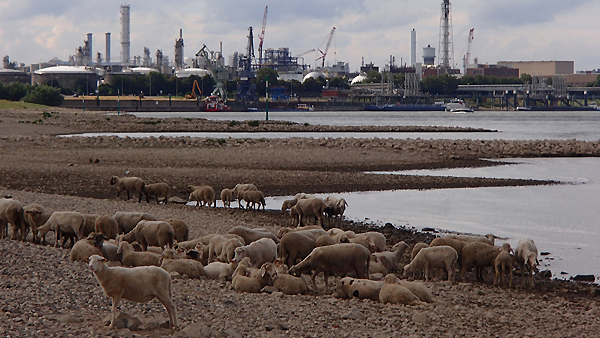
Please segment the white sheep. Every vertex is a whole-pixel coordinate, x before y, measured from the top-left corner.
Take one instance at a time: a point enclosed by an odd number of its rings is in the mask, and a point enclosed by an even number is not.
[[[29,225],[32,232],[33,239],[32,240],[33,243],[39,244],[38,233],[38,227],[46,223],[46,222],[53,212],[45,212],[43,207],[37,203],[33,203],[23,208],[24,210],[24,216],[25,222]]]
[[[165,306],[169,316],[169,327],[178,328],[177,312],[172,300],[173,295],[171,277],[165,270],[157,267],[139,267],[135,268],[109,267],[104,263],[106,259],[97,255],[92,255],[89,260],[89,266],[103,289],[106,296],[111,297],[113,301],[112,308],[112,315],[110,328],[114,328],[114,323],[116,312],[121,300],[124,299],[140,303],[145,303],[156,298]]]
[[[139,221],[144,220],[157,221],[158,219],[152,215],[147,213],[139,212],[132,212],[118,211],[112,216],[116,221],[118,225],[118,233],[120,234],[124,233],[126,234],[130,232],[136,226]]]
[[[386,243],[386,239],[384,235],[378,232],[370,231],[372,232],[368,232],[357,234],[356,234],[355,238],[362,238],[367,240],[373,243],[374,245],[374,251],[377,252],[383,252],[385,249]]]
[[[26,241],[27,225],[24,219],[24,210],[22,204],[18,201],[11,198],[2,198],[0,201],[0,238],[8,238],[8,228],[9,222],[13,227],[13,231],[11,239],[16,240],[17,238],[16,234],[18,230],[21,232],[21,241]]]
[[[421,249],[429,247],[429,245],[425,243],[419,242],[414,245],[412,250],[411,253],[411,261],[412,261]],[[421,276],[422,269],[417,269],[413,271],[413,278],[416,279],[420,278]]]
[[[233,261],[238,263],[245,257],[249,257],[254,267],[260,267],[264,263],[269,262],[273,262],[277,257],[277,246],[275,242],[270,238],[262,238],[258,240],[253,242],[248,245],[235,248]]]
[[[132,245],[125,241],[124,241],[119,244],[118,252],[116,253],[122,257],[121,261],[122,265],[134,267],[141,266],[150,266],[150,265],[159,267],[161,255],[154,253],[145,251],[143,252],[136,252],[132,246]]]
[[[159,202],[159,197],[163,197],[163,203],[167,205],[171,193],[169,185],[167,183],[161,182],[162,183],[145,184],[145,190],[147,201],[148,203],[150,197],[155,196],[158,204]]]
[[[240,192],[239,194],[244,200],[247,203],[246,206],[247,209],[260,209],[261,204],[264,211],[266,204],[265,200],[264,195],[261,191],[249,190],[250,191]]]
[[[233,260],[235,253],[235,249],[238,247],[244,246],[244,240],[240,236],[232,234],[227,234],[225,235],[217,235],[211,238],[209,244],[209,255],[208,262],[213,262],[214,260],[218,260],[222,262],[230,262]]]
[[[282,228],[277,232],[277,237],[281,239],[286,233],[293,232],[300,233],[306,236],[311,238],[316,241],[319,236],[323,235],[327,235],[327,233],[321,226],[314,225],[308,226],[293,228]]]
[[[233,195],[232,190],[231,190],[227,188],[223,188],[220,195],[224,207],[230,208],[230,205],[233,200]]]
[[[261,289],[260,283],[258,279],[246,276],[246,271],[247,267],[244,265],[239,265],[233,275],[232,282],[232,286],[234,290],[240,292],[255,293],[259,293]]]
[[[519,241],[516,248],[515,253],[517,263],[520,267],[521,273],[521,283],[524,287],[525,283],[525,273],[529,274],[528,275],[528,284],[532,287],[534,286],[533,277],[533,273],[535,269],[539,264],[537,257],[538,255],[538,251],[536,246],[533,240],[525,238]]]
[[[174,240],[181,242],[188,241],[189,237],[189,228],[187,224],[182,220],[178,219],[168,219],[164,221],[168,223],[173,227],[174,231]]]
[[[350,277],[342,277],[336,286],[336,290],[332,296],[339,298],[351,298],[355,297],[361,299],[370,299],[375,301],[379,301],[379,294],[384,283],[380,281],[376,281],[365,279],[358,279]]]
[[[197,188],[191,192],[188,198],[190,202],[196,201],[196,206],[206,206],[210,207],[212,205],[216,208],[216,202],[214,189],[210,186],[190,186]]]
[[[301,199],[308,199],[315,198],[315,196],[310,194],[302,193],[298,193],[290,200],[285,200],[282,205],[281,210],[284,211],[288,210],[295,205],[296,205],[297,201]]]
[[[274,277],[272,277],[272,286],[276,289],[284,294],[288,295],[305,294],[308,292],[308,287],[304,278],[292,276],[288,274],[283,274],[276,272]]]
[[[170,273],[175,271],[181,275],[185,275],[191,278],[199,278],[203,276],[206,277],[207,275],[204,270],[204,266],[199,262],[191,259],[177,259],[177,254],[175,250],[171,249],[165,249],[163,252],[160,263],[161,263],[160,267]]]
[[[205,266],[204,269],[207,277],[211,279],[230,280],[234,271],[236,270],[237,264],[233,262],[229,263],[217,262],[212,262]]]
[[[236,185],[232,190],[232,192],[233,198],[238,200],[238,207],[242,209],[241,201],[243,197],[240,193],[247,191],[258,191],[258,188],[253,184],[236,184]]]
[[[316,217],[319,226],[323,226],[323,217],[325,210],[326,206],[323,200],[319,198],[315,198],[311,199],[301,199],[290,209],[290,213],[292,216],[297,215],[298,222],[298,226],[303,226],[303,218],[306,217],[310,220],[310,217]]]
[[[403,240],[397,243],[392,247],[392,251],[374,253],[373,255],[378,258],[388,271],[394,271],[398,269],[399,263],[404,255],[405,252],[408,246]]]
[[[483,242],[485,243],[493,246],[495,243],[496,236],[492,234],[486,234],[485,236],[477,235],[447,235],[443,237],[446,237],[451,238],[467,242]]]
[[[494,266],[494,261],[500,250],[499,248],[488,244],[484,242],[467,242],[462,249],[461,262],[461,278],[464,283],[466,280],[466,273],[471,267],[475,267],[477,280],[484,282],[483,271],[485,268]]]
[[[141,220],[132,231],[125,235],[119,235],[118,239],[126,241],[130,243],[137,241],[142,246],[143,250],[147,250],[148,246],[158,246],[161,250],[165,247],[173,248],[174,236],[174,229],[169,223],[162,221],[153,221]]]
[[[509,243],[504,243],[499,254],[496,257],[494,261],[494,268],[495,272],[494,285],[500,285],[504,286],[508,285],[508,289],[512,287],[513,273],[513,259],[510,253],[511,253],[512,249]],[[508,282],[505,280],[508,279]]]
[[[460,264],[462,264],[461,260],[463,248],[469,242],[457,239],[450,236],[443,236],[445,237],[440,237],[433,239],[429,246],[431,247],[438,246],[443,246],[445,245],[453,247],[457,252],[459,257],[458,262],[459,269],[462,265]]]
[[[45,230],[48,228],[54,231],[56,235],[55,247],[58,247],[61,236],[68,234],[75,234],[78,240],[83,238],[84,217],[80,212],[66,211],[54,212],[49,218],[47,222],[43,225],[38,232],[42,231],[41,229],[44,228],[43,233],[43,237],[49,231]]]
[[[301,232],[291,232],[284,235],[281,240],[279,250],[282,261],[289,266],[292,266],[296,264],[298,260],[302,260],[310,254],[316,246],[316,242],[310,237]],[[321,235],[327,237],[327,235]]]
[[[89,257],[93,255],[103,255],[100,249],[94,245],[95,243],[95,234],[93,233],[86,238],[80,240],[75,243],[71,249],[69,256],[71,261],[88,262]]]
[[[243,238],[246,245],[254,241],[258,240],[262,238],[270,238],[277,243],[281,242],[278,237],[274,234],[268,230],[263,228],[255,228],[253,229],[242,226],[235,226],[228,231],[229,234],[234,234],[238,235]]]
[[[116,238],[118,231],[118,225],[116,221],[113,217],[107,216],[99,216],[95,222],[95,233],[100,233],[107,237],[107,238],[112,239]]]
[[[448,280],[451,280],[453,284],[455,280],[455,272],[457,265],[458,255],[455,249],[449,246],[440,246],[436,247],[430,247],[421,249],[412,261],[404,267],[404,277],[408,276],[408,273],[413,272],[418,269],[423,268],[424,270],[426,282],[430,280],[430,276],[432,269],[437,268],[446,269],[448,276]]]
[[[127,199],[129,200],[131,197],[131,193],[137,193],[139,196],[139,201],[140,203],[145,192],[145,182],[141,179],[137,177],[128,177],[120,178],[116,176],[113,176],[110,181],[110,185],[116,185],[118,190],[117,195],[117,199],[122,191],[127,191]],[[148,201],[148,196],[146,192],[146,198]]]
[[[385,282],[381,289],[379,293],[379,299],[381,303],[385,304],[389,303],[393,304],[414,305],[420,305],[421,303],[420,299],[404,286],[398,284],[398,278],[393,274],[388,274],[384,280]]]
[[[434,303],[435,301],[430,291],[426,286],[421,283],[417,282],[412,282],[405,280],[398,280],[397,282],[402,286],[406,288],[419,298],[420,301],[428,303]]]

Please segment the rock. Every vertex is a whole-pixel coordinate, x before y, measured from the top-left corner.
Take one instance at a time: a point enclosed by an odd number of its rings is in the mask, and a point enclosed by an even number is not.
[[[357,309],[356,308],[352,308],[349,312],[343,315],[342,314],[342,319],[352,319],[363,320],[367,317],[364,314]]]
[[[226,307],[236,307],[237,305],[236,303],[230,300],[224,300],[223,303]]]
[[[189,325],[184,328],[184,329],[180,331],[184,333],[188,336],[186,337],[195,338],[199,338],[208,337],[210,334],[208,328],[200,323],[196,322]]]
[[[75,323],[80,323],[84,321],[81,317],[75,315],[67,314],[63,314],[61,315],[49,316],[46,318],[53,320],[59,321],[60,322],[72,324]]]
[[[421,312],[423,313],[417,313],[413,314],[412,319],[413,322],[423,324],[427,324],[429,321],[429,317],[427,313],[425,312]]]
[[[279,291],[274,291],[276,292],[272,292],[270,296],[274,298],[283,298],[283,293]]]
[[[169,203],[182,204],[186,204],[187,202],[187,201],[177,196],[174,196],[169,198]]]
[[[140,325],[141,325],[141,321],[136,317],[134,317],[120,311],[115,318],[114,327],[118,329],[124,329],[126,328],[132,331],[137,331]],[[108,314],[103,320],[106,326],[109,326],[113,314]]]
[[[548,252],[541,252],[540,255],[543,256],[549,255],[552,253]]]
[[[577,275],[574,277],[572,277],[572,280],[576,281],[587,282],[594,282],[596,279],[597,278],[593,275]]]
[[[552,273],[551,270],[546,269],[546,270],[541,271],[536,274],[536,276],[539,276],[539,278],[546,279],[550,279],[552,277]]]
[[[568,273],[569,272],[561,271],[560,274],[563,275],[567,275]]]
[[[425,227],[421,230],[424,232],[432,232],[436,233],[438,232],[435,228]]]

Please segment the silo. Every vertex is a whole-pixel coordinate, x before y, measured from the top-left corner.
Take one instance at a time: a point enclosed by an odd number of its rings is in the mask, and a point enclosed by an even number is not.
[[[411,32],[410,47],[411,54],[410,59],[410,66],[413,67],[415,66],[416,62],[416,53],[417,55],[416,48],[417,48],[416,41],[416,32],[414,28]]]
[[[182,29],[180,29],[180,35],[175,44],[175,65],[176,69],[183,69],[184,59],[183,54],[184,56],[184,52],[183,50],[184,44],[182,36]]]
[[[130,5],[121,5],[121,24],[122,28],[121,35],[121,43],[122,47],[121,62],[124,65],[128,65],[130,58]]]
[[[106,46],[105,56],[105,60],[107,64],[110,64],[110,62],[111,54],[110,56],[111,50],[110,46],[111,40],[111,34],[110,32],[106,32],[105,34]]]
[[[430,47],[430,45],[426,46],[428,47],[423,48],[423,55],[424,65],[434,65],[435,56],[436,56],[434,47]]]

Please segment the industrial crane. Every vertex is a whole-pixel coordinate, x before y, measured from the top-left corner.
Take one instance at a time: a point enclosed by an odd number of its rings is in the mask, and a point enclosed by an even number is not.
[[[265,32],[268,9],[268,6],[266,6],[264,11],[264,15],[263,19],[261,32],[259,36],[259,44],[258,48],[259,56],[259,69],[262,64],[262,60],[263,44]]]
[[[321,54],[321,56],[316,59],[315,62],[319,61],[317,60],[322,60],[322,67],[324,67],[325,63],[325,59],[332,40],[333,36],[335,32],[336,27],[333,27],[329,35],[325,50],[325,51],[320,50],[322,49],[318,49]]]
[[[211,95],[218,95],[222,99],[226,100],[227,96],[226,97],[225,83],[228,79],[228,74],[227,69],[223,66],[221,61],[222,57],[221,52],[214,52],[209,49],[206,45],[202,45],[204,46],[196,53],[196,57],[202,57],[206,59],[206,64],[213,75],[213,78],[216,82],[216,86],[214,90]]]
[[[464,57],[463,62],[464,72],[466,76],[466,69],[470,61],[471,48],[473,39],[474,38],[473,34],[474,32],[474,28],[471,28],[469,32],[467,46],[467,51]]]
[[[295,56],[298,58],[302,58],[302,69],[304,69],[305,68],[304,59],[305,58],[301,57],[311,52],[313,52],[317,49],[310,49],[312,50],[308,50],[300,53]]]

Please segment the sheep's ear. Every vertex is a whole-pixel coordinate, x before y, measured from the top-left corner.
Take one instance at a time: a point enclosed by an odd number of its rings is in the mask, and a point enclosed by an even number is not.
[[[263,265],[260,269],[260,273],[261,277],[265,277],[267,270],[266,272],[266,267],[264,266]]]

